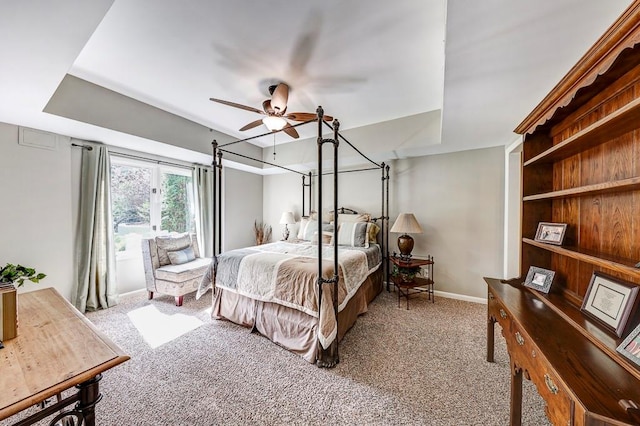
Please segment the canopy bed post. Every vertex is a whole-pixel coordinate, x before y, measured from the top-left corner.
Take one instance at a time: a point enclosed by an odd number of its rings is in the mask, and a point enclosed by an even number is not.
[[[388,165],[384,166],[384,162],[383,164],[385,172],[385,176],[384,179],[386,188],[382,189],[384,194],[385,192],[386,200],[385,206],[386,210],[383,214],[383,228],[382,230],[383,234],[382,238],[383,244],[382,251],[383,259],[383,271],[387,286],[387,290],[388,292],[390,287],[389,254],[389,218],[390,220],[389,211],[389,174],[390,166]]]
[[[217,213],[218,221],[218,230],[217,237],[218,255],[222,250],[222,243],[221,245],[222,237],[222,225],[221,227],[222,219],[222,158],[223,154],[221,150],[218,150],[217,156],[218,156],[218,167],[217,171],[218,177],[217,181],[218,187],[217,191],[219,199],[218,206],[218,215]]]
[[[324,143],[331,143],[334,147],[333,176],[333,196],[334,210],[337,216],[338,194],[338,138],[339,122],[334,120],[334,139],[322,139],[322,133],[323,117],[324,113],[322,107],[317,108],[318,127],[317,148],[318,191],[317,206],[319,214],[323,212],[322,199],[322,195],[323,175],[322,171],[323,165],[322,152]],[[322,239],[318,238],[317,249],[318,247],[318,307],[320,313],[323,302],[323,296],[324,284],[331,284],[332,305],[336,326],[336,330],[338,330],[338,283],[339,278],[338,251],[338,244],[333,244],[333,275],[329,280],[323,277]],[[336,337],[328,347],[324,348],[319,340],[318,343],[318,354],[317,365],[321,367],[334,367],[339,361],[338,344],[338,340]],[[338,242],[338,227],[336,221],[333,232],[334,234],[334,241]],[[322,227],[321,220],[318,220],[318,235],[322,235]]]
[[[381,243],[383,263],[382,267],[383,269],[383,275],[386,280],[386,275],[385,249],[386,245],[385,233],[386,228],[385,223],[385,183],[386,179],[385,174],[385,164],[384,161],[381,165],[381,234]],[[387,291],[389,291],[389,287],[387,283]]]
[[[212,189],[213,195],[212,200],[213,206],[212,212],[213,216],[212,239],[211,243],[212,245],[212,254],[215,259],[216,253],[217,255],[216,249],[217,227],[218,220],[217,216],[218,196],[218,192],[217,179],[218,175],[216,171],[218,167],[217,161],[218,145],[217,141],[214,139],[212,143],[212,170],[213,174],[212,178],[213,182]]]

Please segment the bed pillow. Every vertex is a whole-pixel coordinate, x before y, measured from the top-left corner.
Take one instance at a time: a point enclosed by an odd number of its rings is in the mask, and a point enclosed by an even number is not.
[[[168,251],[167,254],[172,265],[178,265],[186,263],[195,260],[195,255],[194,251],[190,246],[181,250],[175,251]]]
[[[369,222],[371,219],[371,215],[367,213],[357,214],[348,214],[344,213],[346,214],[338,214],[338,225],[345,222]]]
[[[297,239],[301,240],[305,239],[304,238],[306,227],[307,225],[310,220],[309,217],[302,217],[298,228]]]
[[[369,229],[372,224],[368,222],[345,222],[340,224],[338,230],[338,245],[357,247],[362,247],[369,248]]]
[[[331,243],[333,236],[333,232],[331,231],[323,231],[322,234],[322,244],[331,244]],[[311,239],[311,243],[313,244],[317,244],[318,242],[318,233],[319,232],[315,231]]]
[[[298,235],[298,239],[302,240],[311,241],[313,236],[314,232],[317,232],[318,228],[318,222],[311,220],[307,220],[303,227],[301,223],[301,232],[299,231]],[[333,225],[326,223],[322,223],[322,231],[333,231]]]

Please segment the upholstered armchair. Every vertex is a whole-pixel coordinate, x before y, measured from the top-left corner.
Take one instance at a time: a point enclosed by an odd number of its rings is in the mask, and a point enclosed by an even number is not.
[[[161,236],[142,240],[142,246],[143,260],[148,298],[152,299],[155,292],[174,296],[177,307],[182,305],[184,295],[197,290],[201,281],[211,264],[211,258],[202,258],[199,251],[197,239],[195,234],[182,234],[178,235]]]

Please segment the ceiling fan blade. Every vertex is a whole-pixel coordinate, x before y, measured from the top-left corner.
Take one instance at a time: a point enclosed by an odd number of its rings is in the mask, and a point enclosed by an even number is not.
[[[214,98],[210,98],[210,100],[219,103],[237,108],[257,113],[265,116],[265,112],[255,108],[228,101],[223,100]]]
[[[299,135],[295,128],[293,127],[288,123],[287,123],[283,129],[284,132],[293,138],[298,139],[299,137]]]
[[[238,130],[243,131],[244,131],[258,126],[262,124],[263,124],[262,118],[247,124]]]
[[[308,121],[313,120],[317,118],[317,116],[315,113],[299,112],[293,112],[295,113],[290,113],[285,116],[285,117],[294,121]],[[324,115],[323,118],[324,121],[333,121],[333,117],[332,116]]]
[[[273,93],[271,100],[271,105],[276,112],[277,113],[283,113],[287,106],[288,97],[289,89],[288,85],[284,83],[278,84]]]

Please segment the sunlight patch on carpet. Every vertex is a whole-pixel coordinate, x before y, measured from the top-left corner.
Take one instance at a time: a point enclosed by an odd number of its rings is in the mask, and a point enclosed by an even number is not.
[[[156,348],[177,338],[201,326],[203,322],[196,318],[188,315],[180,314],[167,315],[161,312],[154,306],[149,305],[138,309],[133,310],[127,313],[129,318],[147,344],[152,348]]]

